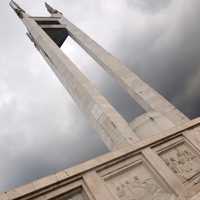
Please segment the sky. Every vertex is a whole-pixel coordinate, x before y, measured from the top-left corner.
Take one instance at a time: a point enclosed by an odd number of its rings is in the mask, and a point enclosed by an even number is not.
[[[95,130],[91,127],[84,114],[80,112],[76,105],[25,34],[26,30],[13,11],[9,8],[7,0],[1,0],[0,5],[1,12],[0,25],[0,140],[0,191],[6,191],[12,188],[67,168],[105,153],[108,151]],[[158,91],[191,119],[199,116],[200,110],[199,102],[200,98],[200,31],[199,20],[200,0],[182,0],[90,0],[49,0],[48,2],[63,13],[66,17],[84,31],[136,73],[150,85]],[[101,92],[128,122],[143,113],[142,109],[120,88],[116,82],[101,69],[75,42],[68,38],[63,45],[62,49],[88,78],[98,87]],[[36,16],[48,15],[44,7],[44,1],[40,0],[18,0],[17,2],[30,14]]]

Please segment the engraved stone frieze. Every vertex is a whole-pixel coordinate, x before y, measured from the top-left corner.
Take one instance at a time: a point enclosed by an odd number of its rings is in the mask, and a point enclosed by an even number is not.
[[[116,196],[121,200],[174,200],[176,199],[175,195],[171,194],[163,188],[163,187],[154,177],[151,172],[147,167],[142,164],[139,164],[125,171],[120,173],[115,176],[113,176],[107,180],[107,184],[112,193]]]
[[[183,183],[190,181],[195,178],[194,182],[195,184],[200,183],[200,178],[198,178],[200,174],[200,158],[198,154],[187,144],[186,143],[182,143],[178,145],[162,153],[161,152],[161,157],[169,168],[181,179]]]

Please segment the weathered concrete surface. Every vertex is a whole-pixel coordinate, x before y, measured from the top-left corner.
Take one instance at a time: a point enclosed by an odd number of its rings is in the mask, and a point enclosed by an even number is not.
[[[46,28],[56,29],[65,27],[67,29],[67,33],[87,51],[96,61],[104,67],[104,69],[120,82],[122,81],[121,85],[129,92],[129,88],[126,84],[127,80],[124,79],[123,76],[127,77],[131,77],[135,76],[140,82],[140,84],[134,79],[135,87],[131,87],[131,93],[133,98],[137,100],[137,98],[133,92],[134,89],[136,91],[142,89],[148,85],[138,78],[134,73],[130,71],[124,66],[115,58],[107,52],[100,46],[88,36],[71,23],[60,14],[56,14],[56,16],[53,15],[51,18],[33,18],[40,24],[43,29]],[[137,132],[138,137],[141,138],[149,137],[153,134],[158,133],[163,130],[166,130],[172,126],[176,125],[188,120],[181,112],[176,109],[166,100],[158,94],[158,93],[148,86],[144,91],[147,98],[139,101],[143,104],[139,104],[149,112],[133,120],[134,121],[129,124],[134,132]],[[151,99],[148,99],[150,90],[152,90],[154,96],[151,96],[154,104],[159,102],[159,108],[165,113],[162,113],[156,109],[152,107]],[[165,109],[161,107],[165,105]],[[170,115],[171,117],[167,116]]]
[[[131,129],[128,124],[120,115],[111,105],[99,92],[95,87],[78,69],[72,62],[49,37],[39,26],[33,19],[25,15],[23,21],[27,28],[29,32],[36,47],[44,57],[51,67],[56,74],[59,79],[71,95],[81,110],[85,112],[94,128],[99,132],[108,148],[112,150],[125,146],[133,144],[138,141],[138,139]]]
[[[181,112],[177,109],[156,91],[143,81],[137,75],[131,71],[116,58],[113,56],[102,47],[93,40],[86,34],[83,32],[63,16],[61,15],[59,22],[66,27],[70,36],[98,63],[103,67],[105,71],[109,73],[115,80],[117,80],[124,90],[126,90],[133,99],[147,112],[151,111],[155,111],[162,114],[171,121],[174,125],[178,125],[181,123],[188,121],[188,118]]]
[[[148,112],[141,115],[133,120],[129,125],[136,134],[141,140],[152,136],[156,134],[158,134],[169,129],[173,127],[174,125],[170,120],[158,112],[152,111],[153,112]]]
[[[114,200],[131,200],[134,196],[135,200],[139,200],[144,193],[143,200],[148,200],[151,198],[154,200],[187,200],[198,200],[200,195],[200,182],[195,181],[200,177],[199,171],[195,170],[197,166],[200,171],[200,164],[194,164],[199,157],[194,157],[194,153],[200,155],[200,154],[196,147],[200,148],[200,132],[198,131],[200,126],[200,118],[198,118],[180,126],[156,135],[152,137],[139,142],[133,147],[130,146],[116,151],[111,152],[84,163],[32,182],[28,184],[0,194],[0,200],[43,200],[58,199],[64,196],[66,197],[62,199],[85,200],[105,199]],[[188,175],[188,169],[185,165],[193,164],[190,170],[197,174],[183,183],[182,181],[171,168],[173,166],[168,166],[162,158],[163,151],[166,154],[171,154],[171,150],[178,148],[179,144],[188,146],[188,144],[193,151],[187,153],[188,158],[180,157],[182,161],[181,163],[176,163],[174,166],[183,168],[184,170],[180,173]],[[179,152],[180,156],[185,151],[183,146],[183,150]],[[197,142],[193,143],[195,137]],[[186,164],[180,164],[184,162]],[[193,182],[196,184],[191,184]]]

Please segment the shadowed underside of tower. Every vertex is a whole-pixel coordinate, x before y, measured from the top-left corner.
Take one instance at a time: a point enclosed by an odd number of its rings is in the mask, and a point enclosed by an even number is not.
[[[34,17],[29,15],[12,0],[9,5],[11,6],[27,28],[27,35],[44,58],[77,104],[81,111],[85,113],[90,123],[97,131],[111,152],[95,159],[36,181],[24,186],[17,188],[6,193],[0,193],[0,199],[6,200],[17,199],[30,199],[103,200],[150,200],[200,199],[200,183],[200,140],[199,129],[200,119],[190,120],[180,111],[125,66],[117,59],[109,53],[86,34],[64,17],[63,14],[46,3],[45,5],[51,16],[47,17]],[[64,54],[60,48],[68,36],[70,37],[82,47],[104,70],[118,82],[121,86],[146,112],[129,123],[128,123],[99,91],[82,73],[74,63]]]

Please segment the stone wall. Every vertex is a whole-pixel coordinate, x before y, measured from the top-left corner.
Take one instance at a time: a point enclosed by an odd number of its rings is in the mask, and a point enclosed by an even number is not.
[[[199,199],[200,183],[200,117],[187,123],[179,127],[173,128],[165,132],[153,136],[131,147],[124,148],[107,154],[86,162],[82,164],[35,181],[24,186],[0,194],[0,200],[56,200],[128,200],[169,200],[188,199],[195,200]]]

